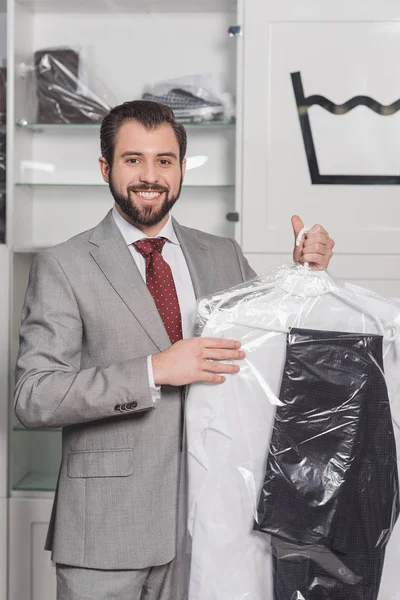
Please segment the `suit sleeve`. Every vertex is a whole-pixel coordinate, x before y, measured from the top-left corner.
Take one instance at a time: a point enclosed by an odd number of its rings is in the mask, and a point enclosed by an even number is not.
[[[232,240],[239,263],[243,279],[244,282],[249,280],[257,276],[254,270],[252,269],[244,255],[239,245],[236,241],[232,239]]]
[[[147,410],[154,407],[148,376],[147,356],[140,357],[106,366],[81,369],[81,357],[83,338],[83,328],[78,305],[71,286],[63,270],[52,253],[45,252],[35,257],[31,270],[22,316],[22,323],[20,331],[20,344],[16,370],[15,411],[18,418],[26,427],[57,427],[92,421]]]

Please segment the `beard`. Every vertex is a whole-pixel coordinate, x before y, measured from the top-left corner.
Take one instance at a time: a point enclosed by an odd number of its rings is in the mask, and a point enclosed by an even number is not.
[[[115,201],[123,212],[129,219],[133,225],[140,226],[151,227],[158,224],[170,211],[180,196],[183,179],[181,175],[178,191],[175,195],[169,195],[170,190],[165,187],[157,185],[149,185],[143,184],[136,186],[128,186],[126,196],[117,192],[113,184],[112,177],[112,173],[110,173],[109,182],[109,189]],[[156,207],[152,206],[144,207],[138,207],[131,198],[131,194],[142,191],[154,191],[164,193],[165,197],[160,206]]]

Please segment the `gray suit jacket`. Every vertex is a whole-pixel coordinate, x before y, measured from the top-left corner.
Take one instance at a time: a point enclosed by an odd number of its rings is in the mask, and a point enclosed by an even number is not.
[[[149,387],[146,357],[168,348],[170,342],[153,300],[110,213],[98,226],[36,256],[32,266],[22,318],[15,398],[15,410],[20,421],[28,427],[62,427],[62,459],[47,543],[55,562],[91,568],[110,569],[133,569],[164,564],[173,559],[176,549],[177,509],[181,435],[181,387],[162,386],[160,403],[154,408]],[[174,220],[174,227],[186,259],[197,298],[240,283],[254,275],[236,242],[183,227]]]

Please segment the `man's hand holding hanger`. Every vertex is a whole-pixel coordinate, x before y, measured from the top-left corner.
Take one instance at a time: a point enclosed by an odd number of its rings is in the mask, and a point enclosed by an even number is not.
[[[308,263],[313,270],[322,270],[327,268],[333,253],[334,242],[329,236],[328,232],[320,225],[316,223],[308,232],[303,235],[299,246],[295,246],[293,253],[293,258],[296,263]],[[299,234],[304,227],[303,221],[296,215],[291,218],[295,241]]]

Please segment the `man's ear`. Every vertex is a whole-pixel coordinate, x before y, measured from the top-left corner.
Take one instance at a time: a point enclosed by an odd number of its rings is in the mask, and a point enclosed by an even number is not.
[[[106,183],[109,183],[110,169],[110,168],[107,161],[106,160],[102,155],[99,159],[99,164],[103,179]]]
[[[181,168],[182,178],[183,180],[186,172],[187,160],[188,159],[184,158],[181,164]]]

